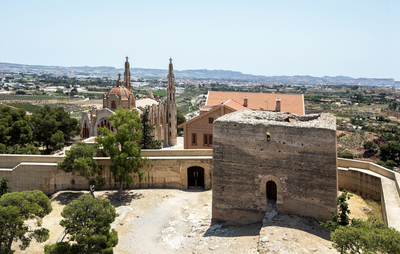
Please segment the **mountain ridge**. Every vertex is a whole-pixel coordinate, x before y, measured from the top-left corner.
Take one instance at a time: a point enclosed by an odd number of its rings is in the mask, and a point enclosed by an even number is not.
[[[173,70],[177,79],[203,79],[230,80],[243,81],[264,82],[292,84],[322,84],[345,85],[365,85],[388,86],[400,86],[400,82],[390,78],[354,78],[342,75],[336,76],[332,76],[314,77],[309,75],[279,76],[269,76],[248,74],[244,74],[240,71],[222,70],[194,69],[189,69],[185,70]],[[99,66],[95,67],[89,66],[72,66],[68,67],[39,65],[33,65],[10,63],[0,62],[0,71],[4,73],[17,73],[21,72],[26,73],[45,74],[74,75],[99,76],[115,76],[119,73],[123,73],[125,69],[108,66]],[[131,76],[139,78],[166,78],[168,71],[167,69],[133,68],[131,68]]]

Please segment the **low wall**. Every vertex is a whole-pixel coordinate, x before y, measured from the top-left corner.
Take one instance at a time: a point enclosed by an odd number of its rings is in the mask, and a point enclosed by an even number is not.
[[[340,191],[346,190],[355,193],[364,197],[371,198],[380,202],[381,198],[381,180],[379,177],[371,175],[367,173],[349,169],[345,170],[339,168],[338,173],[338,187]]]
[[[52,194],[58,191],[68,189],[88,189],[88,185],[86,180],[78,174],[74,172],[66,173],[58,169],[57,162],[63,160],[62,156],[21,155],[0,155],[0,177],[4,177],[8,178],[13,191],[36,190],[41,190],[47,194]],[[204,186],[207,190],[211,188],[212,154],[212,150],[144,150],[142,153],[143,157],[148,157],[149,161],[143,166],[146,181],[139,182],[139,178],[133,175],[132,176],[136,185],[132,188],[169,188],[188,189],[188,183],[187,168],[194,166],[202,167],[204,170]],[[112,189],[117,187],[109,169],[111,162],[109,158],[105,157],[94,158],[103,169],[106,179],[106,183],[103,189]],[[124,188],[130,188],[130,186],[124,186]]]
[[[342,158],[337,158],[338,163],[338,167],[343,167],[350,168],[348,167],[367,169],[371,170],[371,171],[394,180],[394,178],[396,173],[394,171],[390,170],[371,162],[367,162],[363,161],[346,159]]]

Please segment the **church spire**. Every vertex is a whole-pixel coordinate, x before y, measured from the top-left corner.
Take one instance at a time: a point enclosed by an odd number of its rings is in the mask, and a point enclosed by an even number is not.
[[[131,93],[132,91],[131,80],[130,69],[130,65],[128,61],[128,56],[126,56],[125,68],[124,75],[124,85]]]
[[[175,80],[174,82],[175,77],[174,76],[173,69],[172,58],[170,58],[168,78],[167,98],[167,103],[170,104],[175,104],[176,102],[175,98],[175,94],[176,90],[174,86]]]
[[[175,83],[174,79],[175,79],[174,75],[173,70],[172,58],[170,58],[168,77],[167,99],[166,104],[167,114],[168,132],[167,130],[168,137],[167,144],[172,146],[177,144],[177,119],[176,90],[174,85]]]

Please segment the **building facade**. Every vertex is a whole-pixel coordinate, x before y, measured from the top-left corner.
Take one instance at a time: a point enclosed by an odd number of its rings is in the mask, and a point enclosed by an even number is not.
[[[109,119],[116,109],[121,108],[132,110],[138,110],[141,115],[145,107],[149,107],[149,114],[150,124],[153,124],[155,128],[152,134],[156,140],[159,140],[165,146],[172,146],[177,144],[177,126],[176,122],[177,116],[175,80],[173,69],[172,59],[170,59],[168,77],[167,98],[165,102],[161,102],[158,97],[155,99],[150,90],[148,95],[137,100],[135,95],[132,91],[130,68],[128,57],[126,57],[124,76],[124,80],[120,80],[122,75],[118,74],[118,79],[115,86],[108,92],[103,95],[103,108],[99,109],[93,105],[89,111],[84,111],[80,120],[81,136],[84,139],[98,135],[98,128],[105,127],[111,129],[111,125]]]
[[[186,122],[179,125],[178,127],[184,129],[184,149],[212,149],[213,143],[213,121],[226,114],[241,110],[253,110],[279,112],[296,113],[294,114],[305,115],[304,102],[304,95],[281,94],[251,93],[241,92],[223,92],[209,91],[208,94],[206,103],[204,107],[200,108],[200,115]]]
[[[213,172],[212,179],[213,196],[212,205],[212,218],[213,222],[253,223],[262,221],[266,212],[270,209],[270,204],[275,204],[278,211],[283,214],[292,214],[311,217],[324,221],[332,218],[327,210],[337,211],[336,200],[338,193],[338,186],[337,182],[338,172],[336,156],[336,119],[332,114],[315,115],[301,115],[248,110],[231,113],[219,118],[214,124]]]

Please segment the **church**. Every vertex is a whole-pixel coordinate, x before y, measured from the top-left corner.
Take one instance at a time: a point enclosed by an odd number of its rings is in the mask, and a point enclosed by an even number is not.
[[[106,127],[112,130],[110,123],[109,117],[113,114],[116,109],[121,108],[132,110],[138,110],[140,116],[146,107],[149,107],[149,116],[150,122],[155,128],[152,134],[154,138],[162,143],[164,147],[169,146],[173,146],[177,144],[177,114],[175,80],[173,69],[172,59],[170,59],[168,77],[167,97],[165,102],[161,102],[158,96],[155,99],[150,90],[146,96],[136,100],[136,96],[132,91],[130,68],[128,57],[126,57],[125,68],[123,80],[121,80],[121,74],[118,74],[118,78],[115,87],[111,88],[107,93],[103,94],[103,108],[99,109],[94,105],[88,110],[82,112],[82,116],[80,120],[81,138],[86,139],[98,135],[98,129],[101,127]]]

